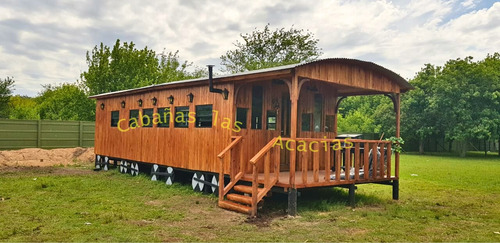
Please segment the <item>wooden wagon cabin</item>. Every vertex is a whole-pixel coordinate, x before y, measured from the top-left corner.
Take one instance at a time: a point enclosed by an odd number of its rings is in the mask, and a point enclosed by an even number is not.
[[[335,58],[216,77],[204,78],[173,82],[91,96],[97,100],[95,143],[96,164],[97,168],[106,168],[111,161],[119,165],[120,171],[129,173],[150,172],[154,181],[162,177],[168,185],[173,182],[176,171],[188,171],[192,173],[193,189],[219,193],[219,207],[256,215],[258,203],[273,189],[288,192],[288,214],[296,214],[297,191],[304,188],[338,186],[349,188],[350,201],[354,200],[355,184],[376,183],[392,185],[394,199],[398,199],[399,183],[399,154],[392,149],[390,141],[337,138],[337,115],[339,103],[348,96],[367,95],[386,95],[393,100],[396,119],[396,137],[399,137],[400,117],[400,94],[413,88],[406,80],[393,72],[373,63],[352,59]]]

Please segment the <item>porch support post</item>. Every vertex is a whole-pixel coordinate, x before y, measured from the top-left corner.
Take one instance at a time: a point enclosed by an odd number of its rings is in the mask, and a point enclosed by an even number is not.
[[[399,197],[399,171],[400,155],[397,151],[395,154],[395,174],[396,180],[393,181],[393,199],[398,201]],[[396,137],[400,139],[400,95],[398,92],[395,96],[394,102],[396,113]]]
[[[396,94],[395,95],[395,100],[396,118],[396,137],[400,138],[400,94],[398,93]]]
[[[297,189],[295,188],[289,188],[288,195],[288,215],[292,216],[296,216],[297,214]]]
[[[393,200],[399,200],[399,180],[394,180],[392,183],[392,196]]]
[[[288,214],[294,217],[297,213],[297,191],[295,182],[296,160],[296,143],[295,141],[297,137],[297,123],[298,111],[299,85],[298,78],[293,70],[292,78],[290,94],[291,104],[291,118],[290,139],[292,140],[290,144],[290,173],[289,182],[290,186],[288,198]]]
[[[348,186],[349,192],[349,203],[352,208],[356,207],[355,206],[355,192],[356,188],[355,184],[351,184]]]
[[[334,105],[335,109],[334,116],[334,137],[337,137],[338,133],[338,114],[339,106],[342,101],[348,97],[345,96],[339,97],[341,98],[336,97],[334,101],[335,102]]]
[[[334,138],[336,138],[338,134],[338,111],[337,107],[338,101],[336,96],[334,99],[334,103],[333,105],[335,110],[334,111],[334,119],[333,124],[334,122],[333,126],[334,130],[333,129],[334,133]]]

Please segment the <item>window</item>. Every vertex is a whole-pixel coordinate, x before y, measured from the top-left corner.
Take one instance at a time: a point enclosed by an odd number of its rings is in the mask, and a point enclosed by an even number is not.
[[[248,108],[237,108],[236,115],[236,121],[240,123],[238,123],[240,128],[242,129],[246,129],[247,127],[247,118]]]
[[[321,132],[322,130],[322,118],[323,104],[323,100],[321,94],[315,94],[314,99],[314,116],[313,114],[314,122],[314,132]]]
[[[142,119],[142,123],[143,127],[153,127],[153,113],[154,109],[143,109]]]
[[[267,130],[276,130],[276,125],[277,121],[276,112],[272,110],[268,110],[267,113]]]
[[[177,107],[175,108],[174,125],[176,127],[184,128],[188,128],[189,122],[188,124],[189,116],[188,118],[189,112],[189,108],[188,106],[185,106],[181,107]]]
[[[303,113],[301,119],[302,117],[302,123],[301,125],[302,131],[311,131],[311,120],[312,114],[310,113]]]
[[[111,114],[111,127],[116,127],[118,126],[119,118],[119,111],[112,111]]]
[[[212,127],[212,113],[213,115],[212,105],[199,105],[197,106],[196,107],[196,127]]]
[[[170,124],[170,108],[168,107],[164,107],[166,108],[158,108],[159,119],[159,123],[158,123],[157,127],[161,127],[168,128]]]
[[[129,127],[134,128],[135,128],[139,126],[138,122],[139,116],[139,110],[130,110],[129,117]]]
[[[334,115],[327,115],[326,117],[325,132],[334,132]]]
[[[260,86],[254,86],[252,92],[252,107],[251,124],[251,128],[254,129],[262,129],[262,116],[263,96],[263,88]]]

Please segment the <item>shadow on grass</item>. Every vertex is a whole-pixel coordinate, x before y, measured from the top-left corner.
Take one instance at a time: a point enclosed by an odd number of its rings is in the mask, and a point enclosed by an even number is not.
[[[314,188],[300,189],[297,204],[298,215],[317,215],[322,212],[329,212],[350,210],[348,193],[348,189],[336,187],[327,187],[323,188]],[[271,197],[265,197],[264,202],[259,205],[258,214],[256,218],[249,217],[245,223],[253,224],[259,227],[268,227],[274,219],[287,217],[288,197],[288,193],[282,193],[274,192]],[[375,195],[369,195],[361,193],[355,193],[356,207],[373,206],[379,206],[387,203],[387,199],[378,197]],[[192,191],[191,184],[192,175],[190,173],[181,171],[176,173],[175,184],[184,191],[189,194],[191,193],[196,194]],[[135,178],[140,180],[149,181],[150,177],[149,173],[142,173]],[[204,191],[205,196],[217,198],[217,194],[208,193]],[[113,174],[120,174],[116,169]]]
[[[329,212],[337,210],[346,210],[350,209],[349,203],[348,190],[343,188],[333,187],[331,188],[321,188],[303,189],[299,191],[300,195],[297,200],[297,206],[298,214],[300,215],[312,213]],[[247,222],[262,227],[268,226],[273,219],[287,216],[288,198],[288,194],[284,193],[273,193],[272,197],[268,197],[264,198],[263,206],[259,209],[257,218],[247,220]],[[358,193],[355,194],[356,207],[373,206],[379,206],[387,203],[386,199],[383,199],[374,195],[369,195]]]

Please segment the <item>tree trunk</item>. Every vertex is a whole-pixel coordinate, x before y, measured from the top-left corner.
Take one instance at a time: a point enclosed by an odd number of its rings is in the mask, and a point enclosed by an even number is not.
[[[484,151],[486,157],[487,155],[487,149],[486,138],[484,141]]]
[[[459,155],[460,157],[464,157],[466,156],[467,148],[467,141],[465,140],[460,140],[462,141],[457,141],[458,145],[458,149]]]
[[[422,154],[420,155],[424,154],[424,140],[421,138],[419,141],[419,154]]]
[[[498,154],[500,157],[500,136],[498,139]]]

